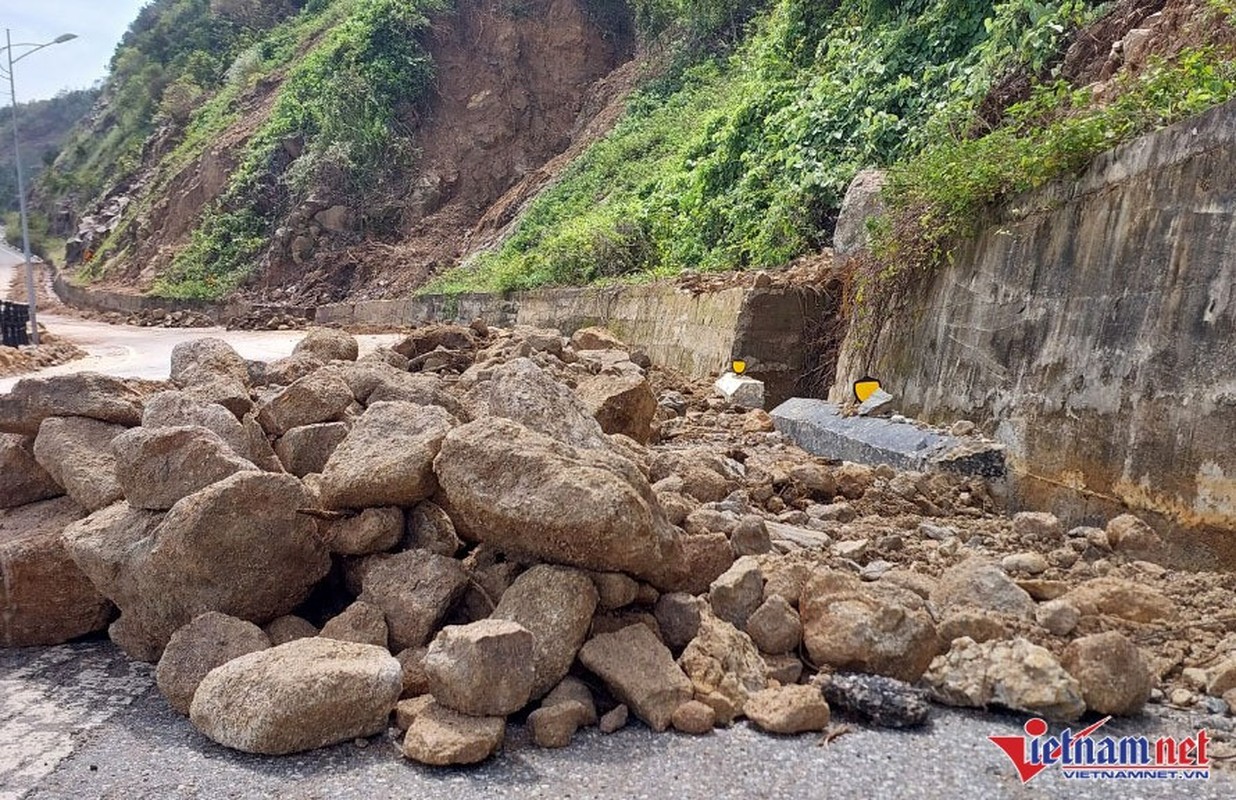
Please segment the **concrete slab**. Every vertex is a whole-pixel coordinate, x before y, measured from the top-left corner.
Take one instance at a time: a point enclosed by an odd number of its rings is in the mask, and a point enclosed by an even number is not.
[[[922,471],[939,470],[996,478],[1005,477],[1004,449],[1002,445],[967,437],[955,437],[942,432],[921,428],[911,422],[900,422],[877,417],[843,416],[838,405],[821,400],[792,397],[770,412],[776,429],[812,455],[872,465],[886,464],[898,469]]]
[[[751,409],[763,409],[765,402],[765,386],[763,382],[746,376],[736,374],[732,372],[727,372],[718,379],[714,386],[717,393],[732,404]]]

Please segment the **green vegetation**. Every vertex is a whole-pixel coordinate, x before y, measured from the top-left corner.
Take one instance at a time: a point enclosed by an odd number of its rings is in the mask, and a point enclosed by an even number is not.
[[[1155,59],[1137,75],[1124,74],[1107,89],[1108,99],[1100,101],[1089,88],[1073,89],[1061,80],[1039,86],[1029,100],[1010,107],[1005,124],[979,138],[953,138],[931,146],[917,156],[894,166],[884,194],[891,208],[887,219],[875,229],[873,257],[856,276],[855,298],[859,310],[870,317],[878,316],[923,274],[947,262],[958,242],[979,232],[991,206],[1002,198],[1037,188],[1058,177],[1079,173],[1099,154],[1133,138],[1236,97],[1236,49],[1229,47],[1186,48],[1169,61]]]
[[[18,119],[21,136],[21,155],[28,190],[45,169],[57,158],[70,131],[88,111],[98,97],[98,91],[91,89],[64,92],[51,99],[18,104]],[[0,108],[0,212],[14,210],[18,208],[16,170],[13,155],[12,122],[12,107]]]
[[[858,170],[874,166],[891,170],[886,196],[891,213],[874,230],[876,246],[854,275],[858,314],[877,310],[937,266],[1007,197],[1080,170],[1104,149],[1236,95],[1236,54],[1229,45],[1195,46],[1109,82],[1102,94],[1069,86],[1059,64],[1074,33],[1113,6],[1082,0],[582,0],[586,14],[614,36],[634,31],[651,69],[614,130],[594,144],[529,205],[508,239],[495,249],[438,277],[426,291],[496,291],[608,281],[637,281],[692,270],[775,269],[830,242],[844,191]],[[299,231],[306,201],[358,210],[362,236],[383,236],[399,216],[416,153],[410,128],[434,76],[423,41],[431,15],[447,8],[450,0],[155,0],[141,12],[113,59],[113,74],[89,126],[81,126],[40,181],[44,210],[67,198],[81,209],[118,188],[132,202],[83,275],[88,278],[131,261],[139,224],[158,224],[158,205],[215,146],[236,162],[222,194],[203,209],[196,228],[152,287],[155,294],[216,299],[236,290],[272,253],[282,259],[286,238],[271,247],[279,229]],[[1211,17],[1181,42],[1235,42],[1236,0],[1208,0]],[[514,0],[497,5],[498,13],[526,16],[534,6]]]
[[[74,198],[85,204],[109,188],[133,175],[140,165],[143,145],[161,125],[181,125],[201,102],[221,87],[227,69],[238,53],[261,36],[264,25],[272,24],[277,15],[294,12],[294,4],[273,0],[210,0],[157,0],[141,10],[113,56],[99,119],[92,126],[79,128],[41,184],[45,196]],[[270,17],[249,7],[260,6],[270,11]]]
[[[954,137],[967,126],[992,83],[1014,67],[1042,73],[1056,56],[1064,36],[1091,14],[1086,2],[1019,0],[994,4],[977,0],[842,1],[836,5],[805,0],[709,4],[687,0],[647,0],[637,6],[639,22],[698,52],[701,36],[725,39],[756,4],[764,10],[746,23],[741,44],[673,72],[639,92],[616,129],[575,163],[559,183],[535,201],[513,237],[498,250],[442,277],[430,288],[443,291],[504,290],[668,274],[687,269],[716,270],[775,267],[829,240],[847,182],[864,166],[887,166],[943,137]],[[704,5],[719,13],[700,17]]]
[[[432,79],[432,65],[418,38],[429,22],[426,14],[446,7],[444,0],[354,0],[332,4],[338,16],[316,29],[324,31],[305,56],[290,67],[268,119],[248,144],[223,196],[208,211],[189,244],[154,288],[155,294],[173,297],[219,297],[233,290],[257,265],[280,215],[314,191],[357,201],[408,160],[407,138],[399,135],[397,121],[403,108],[420,100]],[[252,68],[257,74],[296,53],[300,25],[289,25],[261,43],[259,53],[264,65]],[[226,121],[227,101],[217,99],[200,114],[182,147],[192,147]],[[289,167],[284,143],[291,138],[303,143],[304,151]],[[310,20],[316,12],[311,5],[301,16]]]
[[[63,259],[65,244],[65,240],[52,234],[49,229],[48,221],[40,215],[31,215],[28,219],[31,253],[47,261],[59,262]],[[0,224],[4,225],[5,239],[14,249],[21,251],[23,247],[22,233],[19,211],[5,211],[0,219]]]

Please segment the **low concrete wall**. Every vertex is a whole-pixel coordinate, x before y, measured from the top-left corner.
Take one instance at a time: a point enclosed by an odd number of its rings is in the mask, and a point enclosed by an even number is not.
[[[901,411],[939,423],[966,417],[982,423],[1008,446],[1016,500],[1027,506],[1052,509],[1073,522],[1098,522],[1127,506],[1151,517],[1177,546],[1176,555],[1183,563],[1236,566],[1236,104],[1228,104],[1104,154],[1079,180],[1059,183],[1008,203],[993,224],[887,322],[867,356],[858,340],[845,343],[832,397],[848,394],[850,382],[869,369],[898,398]]]
[[[526,325],[557,328],[568,335],[582,327],[604,325],[632,346],[642,347],[654,362],[700,378],[725,369],[733,358],[747,359],[751,376],[765,381],[769,407],[796,393],[814,394],[799,382],[813,364],[817,349],[810,334],[838,312],[839,287],[741,288],[698,294],[664,284],[634,286],[549,289],[503,295],[475,294],[454,296],[428,295],[396,300],[333,304],[318,308],[316,320],[323,324],[423,324],[429,322],[468,322],[478,317],[493,325]]]
[[[172,299],[125,293],[91,287],[73,286],[62,273],[57,272],[53,278],[53,290],[62,302],[70,306],[104,312],[114,312],[129,314],[158,309],[170,312],[179,311],[191,311],[203,314],[218,322],[223,322],[230,318],[247,312],[251,308],[248,304],[236,302],[221,304],[208,301]]]

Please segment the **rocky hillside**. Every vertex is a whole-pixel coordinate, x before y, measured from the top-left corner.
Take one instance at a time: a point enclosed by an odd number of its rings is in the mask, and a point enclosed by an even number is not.
[[[164,296],[216,298],[236,292],[273,301],[321,302],[348,297],[396,296],[425,286],[451,292],[655,277],[690,270],[775,269],[830,243],[846,186],[866,166],[894,169],[887,199],[894,211],[867,282],[898,272],[888,264],[931,265],[999,198],[1074,171],[1103,149],[1233,96],[1231,5],[1224,0],[1126,0],[1098,5],[1080,0],[906,0],[902,2],[779,0],[309,0],[158,0],[144,10],[117,52],[105,95],[40,187],[41,202],[64,233],[81,233],[69,253],[78,280],[121,284]],[[856,298],[880,294],[859,277]]]

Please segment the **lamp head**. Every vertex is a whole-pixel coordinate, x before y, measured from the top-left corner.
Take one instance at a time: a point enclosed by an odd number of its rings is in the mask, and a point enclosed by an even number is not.
[[[52,43],[54,44],[58,44],[62,43],[78,38],[77,34],[71,33],[66,33],[57,37]]]

